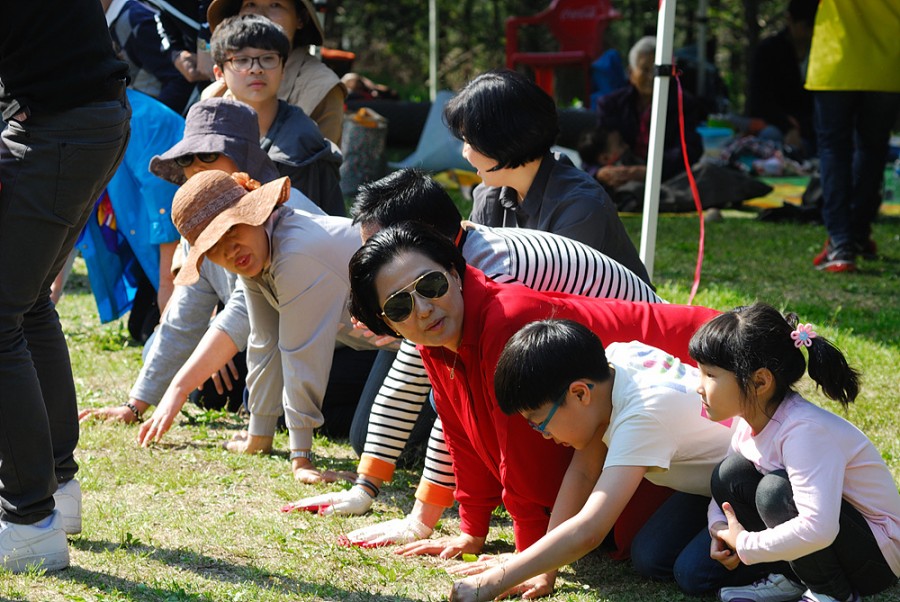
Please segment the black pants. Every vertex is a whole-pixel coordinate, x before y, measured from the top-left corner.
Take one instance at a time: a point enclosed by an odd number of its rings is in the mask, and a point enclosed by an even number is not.
[[[59,481],[71,480],[78,468],[73,454],[79,436],[75,388],[67,344],[50,297],[50,285],[63,266],[96,201],[120,164],[130,135],[130,111],[122,83],[120,100],[96,102],[55,114],[33,114],[23,121],[10,120],[0,136],[0,325],[0,521],[31,525],[50,515],[54,507],[52,496]]]
[[[828,595],[840,600],[847,600],[854,591],[864,596],[881,592],[898,581],[886,561],[865,519],[851,504],[843,500],[839,520],[840,530],[834,542],[826,548],[789,562],[796,577],[813,592]],[[774,471],[764,476],[757,471],[751,462],[736,453],[729,456],[714,470],[711,483],[713,496],[719,504],[726,502],[731,504],[740,523],[749,531],[761,531],[778,525],[798,516],[788,475],[784,470]]]

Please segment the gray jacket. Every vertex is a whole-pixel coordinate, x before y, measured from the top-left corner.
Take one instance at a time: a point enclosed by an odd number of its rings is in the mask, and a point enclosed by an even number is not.
[[[220,329],[228,335],[239,349],[243,350],[247,344],[250,328],[243,287],[238,284],[236,275],[209,261],[202,261],[200,268],[200,280],[189,286],[176,286],[161,321],[144,353],[144,364],[130,393],[130,397],[154,405],[158,404],[178,370],[186,363],[209,326]],[[322,210],[296,189],[292,189],[291,196],[286,204],[291,207],[304,210],[314,214],[323,214]],[[209,323],[212,312],[220,301],[226,307]],[[187,243],[182,241],[183,251],[187,253]]]

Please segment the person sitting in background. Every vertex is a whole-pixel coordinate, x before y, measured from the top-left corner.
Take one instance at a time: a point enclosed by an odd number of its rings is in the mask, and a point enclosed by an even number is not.
[[[157,330],[146,346],[143,365],[125,404],[81,410],[79,420],[100,419],[131,423],[139,421],[150,407],[158,404],[169,387],[176,386],[190,392],[199,389],[192,397],[204,407],[237,409],[243,400],[246,372],[244,353],[250,329],[243,288],[237,285],[235,275],[210,262],[201,264],[198,281],[188,286],[175,286],[168,309],[163,315]],[[180,185],[196,174],[211,169],[248,172],[260,182],[267,183],[279,177],[276,168],[258,145],[259,135],[256,115],[250,107],[234,100],[217,98],[197,103],[188,111],[183,138],[161,155],[152,157],[149,170],[161,180]],[[220,334],[216,346],[224,358],[206,374],[176,382],[176,374],[192,354],[209,328]],[[286,205],[312,213],[323,213],[307,198],[294,188]]]
[[[136,0],[100,0],[104,10],[114,47],[120,58],[129,64],[129,87],[136,89],[160,101],[178,114],[182,114],[192,93],[193,87],[178,71],[163,48],[163,40],[158,30],[154,12],[146,6]]]
[[[220,23],[210,41],[216,78],[226,82],[234,98],[251,106],[258,115],[262,146],[276,165],[281,175],[290,177],[294,186],[303,192],[328,214],[342,216],[346,214],[340,186],[340,172],[341,154],[335,145],[323,137],[316,125],[301,109],[278,98],[279,85],[284,74],[284,65],[290,50],[290,44],[279,25],[264,17],[248,14],[229,18]]]
[[[813,126],[813,108],[812,93],[804,89],[804,85],[815,18],[819,0],[791,0],[787,10],[787,26],[775,35],[764,39],[759,43],[751,61],[750,68],[746,112],[749,117],[763,119],[768,126],[758,133],[759,137],[772,139],[797,149],[805,149],[808,155],[815,147],[815,134]]]
[[[621,132],[616,130],[608,130],[604,128],[597,128],[583,133],[579,140],[577,149],[583,164],[605,166],[627,166],[642,167],[643,163],[631,150],[630,146],[625,142]],[[641,168],[638,173],[645,174],[645,169]]]
[[[638,41],[629,51],[629,85],[605,96],[598,101],[597,111],[598,115],[597,128],[619,132],[637,158],[645,165],[648,157],[654,81],[654,65],[656,45],[656,37],[646,36]],[[679,127],[677,87],[671,84],[669,91],[662,168],[662,181],[684,172],[684,164]],[[585,166],[587,171],[606,187],[614,189],[630,181],[643,181],[646,176],[646,167],[603,165],[593,163]],[[696,130],[697,120],[687,100],[684,104],[685,138],[690,165],[699,160],[703,152],[702,142]]]
[[[289,39],[292,50],[283,66],[284,72],[278,91],[279,98],[301,109],[315,121],[323,135],[337,145],[341,145],[344,106],[347,90],[334,72],[308,51],[310,45],[322,45],[324,34],[311,0],[214,0],[210,3],[207,15],[210,29],[214,33],[224,19],[237,15],[253,14],[266,17],[280,26]],[[226,82],[220,80],[203,91],[203,97],[220,96],[227,91]]]
[[[525,76],[510,70],[494,70],[472,79],[444,108],[445,120],[452,134],[463,142],[462,156],[476,169],[483,182],[473,190],[474,201],[471,220],[482,225],[530,228],[565,236],[588,245],[622,264],[649,284],[649,276],[608,195],[591,177],[575,167],[567,158],[555,157],[550,150],[559,132],[557,109],[553,99]]]

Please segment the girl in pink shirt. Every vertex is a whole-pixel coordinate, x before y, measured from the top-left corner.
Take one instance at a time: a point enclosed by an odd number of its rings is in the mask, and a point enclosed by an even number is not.
[[[712,537],[711,557],[732,569],[742,563],[783,562],[783,571],[748,586],[722,588],[718,596],[725,602],[750,600],[823,602],[860,600],[858,596],[876,594],[896,583],[900,572],[900,494],[883,459],[868,438],[849,422],[807,401],[790,388],[805,374],[807,365],[801,348],[807,347],[810,376],[828,397],[846,406],[855,400],[859,390],[859,376],[833,344],[816,334],[810,324],[798,324],[796,314],[782,315],[769,305],[757,304],[718,316],[700,328],[691,341],[689,352],[701,369],[700,394],[709,417],[716,422],[739,416],[728,457],[713,471],[709,526]]]

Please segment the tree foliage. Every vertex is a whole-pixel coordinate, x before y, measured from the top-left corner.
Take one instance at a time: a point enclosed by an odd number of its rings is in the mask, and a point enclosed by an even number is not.
[[[428,94],[428,0],[395,0],[391,2],[376,2],[364,0],[329,0],[328,36],[331,43],[358,54],[353,69],[393,87],[407,97],[420,98]],[[437,0],[438,11],[439,59],[438,86],[444,88],[457,89],[478,73],[504,65],[504,23],[509,16],[535,14],[549,5],[549,0]],[[748,62],[758,40],[782,28],[788,0],[708,0],[707,33],[709,56],[724,80],[733,109],[742,109]],[[606,39],[608,46],[618,48],[626,58],[628,49],[642,35],[656,35],[659,0],[612,0],[623,17],[609,27]],[[697,13],[701,0],[676,0],[675,49],[695,45],[701,20]],[[536,31],[524,40],[533,48],[553,48],[553,39]]]

